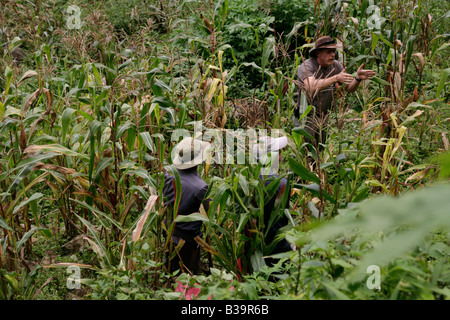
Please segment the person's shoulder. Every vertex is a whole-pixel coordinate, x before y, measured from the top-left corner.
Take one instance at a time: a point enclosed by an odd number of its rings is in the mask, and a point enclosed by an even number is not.
[[[315,65],[315,59],[311,58],[310,58],[306,60],[305,60],[301,63],[299,67],[310,67]]]
[[[207,183],[202,179],[197,171],[198,170],[189,170],[191,169],[187,170],[180,171],[180,177],[190,184],[197,187],[197,189],[201,189],[205,187],[206,186],[207,188]]]
[[[198,182],[201,187],[201,189],[206,189],[208,188],[208,184],[201,178],[199,176],[199,178]]]
[[[333,66],[337,69],[341,69],[340,70],[344,69],[343,65],[342,64],[339,60],[334,60]]]
[[[315,61],[316,60],[311,58],[306,60],[298,67],[298,74],[302,80],[307,76],[311,76],[318,68],[316,65]]]
[[[197,181],[196,186],[196,198],[200,199],[198,200],[203,200],[208,190],[208,185],[203,179],[199,178]]]

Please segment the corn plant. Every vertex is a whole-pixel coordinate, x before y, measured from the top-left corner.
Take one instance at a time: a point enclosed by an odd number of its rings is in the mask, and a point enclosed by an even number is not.
[[[211,253],[217,262],[229,271],[241,277],[249,272],[258,270],[265,265],[264,257],[270,254],[274,248],[278,239],[268,243],[266,239],[269,228],[284,214],[288,193],[284,193],[283,199],[277,201],[269,219],[265,220],[264,215],[264,206],[274,195],[280,184],[281,176],[268,180],[266,186],[260,176],[261,166],[250,166],[233,168],[228,178],[213,178],[207,196],[213,189],[217,190],[212,197],[212,201],[207,217],[200,215],[194,215],[183,217],[178,217],[178,221],[190,221],[199,219],[205,222],[206,228],[206,237],[210,238],[210,243],[202,242],[204,249]]]

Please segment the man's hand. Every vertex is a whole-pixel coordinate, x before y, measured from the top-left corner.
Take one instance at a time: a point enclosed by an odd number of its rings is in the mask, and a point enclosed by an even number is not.
[[[346,87],[346,91],[351,92],[355,92],[359,86],[361,80],[372,79],[375,75],[376,74],[373,70],[369,70],[363,69],[364,64],[361,64],[357,71],[356,78],[347,86]]]
[[[345,71],[347,71],[347,68],[346,68],[340,72],[340,73],[336,75],[336,78],[337,82],[349,85],[353,80],[353,76]]]
[[[358,68],[357,73],[356,77],[361,80],[372,79],[375,75],[376,73],[372,70],[368,69],[370,70],[363,69],[364,64],[363,64]]]

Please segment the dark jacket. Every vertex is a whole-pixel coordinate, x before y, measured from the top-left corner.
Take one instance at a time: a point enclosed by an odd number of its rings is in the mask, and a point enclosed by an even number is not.
[[[197,167],[184,170],[178,170],[181,182],[181,196],[178,211],[178,215],[187,215],[200,212],[200,206],[202,202],[206,211],[209,209],[209,200],[203,200],[209,186],[199,176],[197,172]],[[175,177],[165,172],[165,181],[163,191],[163,196],[168,199],[164,199],[164,205],[173,204],[175,200]],[[196,221],[192,222],[176,222],[175,231],[180,232],[190,232],[197,235],[200,234],[200,229],[202,225],[202,221]]]

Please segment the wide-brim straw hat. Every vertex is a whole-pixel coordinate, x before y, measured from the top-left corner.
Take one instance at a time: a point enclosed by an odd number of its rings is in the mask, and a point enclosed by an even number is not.
[[[186,137],[177,144],[174,148],[172,152],[172,162],[174,166],[178,169],[183,170],[191,168],[200,164],[207,160],[208,152],[210,148],[210,143],[198,139],[194,139],[191,137]]]
[[[318,38],[315,43],[315,47],[311,49],[309,53],[311,57],[316,57],[316,54],[317,50],[324,49],[334,49],[341,48],[343,44],[338,44],[335,39],[334,39],[329,36],[325,36]]]
[[[278,138],[274,138],[269,136],[263,136],[258,139],[258,143],[254,145],[253,150],[255,158],[258,159],[262,158],[263,156],[267,156],[269,153],[278,151],[284,148],[288,144],[288,140],[286,136],[282,136]]]

